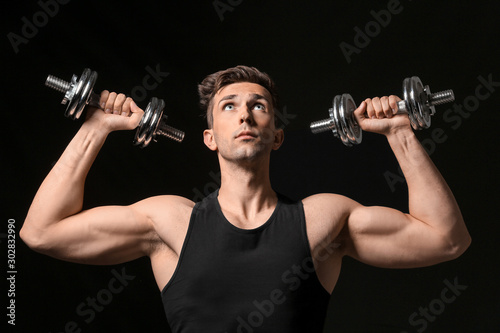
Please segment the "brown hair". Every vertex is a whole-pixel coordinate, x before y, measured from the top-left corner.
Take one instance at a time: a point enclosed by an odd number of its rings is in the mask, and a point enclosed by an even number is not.
[[[272,98],[272,103],[273,109],[278,109],[278,96],[274,82],[268,74],[260,71],[254,67],[242,66],[241,65],[208,75],[198,86],[198,91],[200,98],[200,106],[207,120],[209,128],[212,128],[213,124],[213,98],[218,91],[228,85],[235,83],[246,82],[259,84],[268,90]]]

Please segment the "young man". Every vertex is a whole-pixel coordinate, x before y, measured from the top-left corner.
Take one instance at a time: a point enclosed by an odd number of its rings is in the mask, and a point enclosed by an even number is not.
[[[354,113],[363,130],[385,135],[403,170],[409,189],[409,215],[386,207],[365,207],[341,195],[317,194],[294,203],[279,195],[272,189],[269,177],[270,152],[280,147],[284,138],[283,131],[275,127],[274,116],[277,100],[274,85],[268,76],[254,68],[239,66],[207,76],[199,87],[202,106],[207,114],[209,128],[203,132],[206,147],[218,153],[221,171],[221,187],[198,204],[181,197],[169,195],[152,197],[125,207],[111,206],[82,210],[85,177],[108,134],[116,130],[135,129],[143,113],[130,98],[105,91],[101,96],[102,109],[89,109],[87,119],[41,186],[34,199],[21,232],[22,239],[34,250],[64,260],[89,264],[115,264],[149,256],[156,281],[161,292],[167,318],[174,332],[321,332],[329,297],[338,279],[343,255],[347,255],[367,264],[391,268],[407,268],[431,265],[456,258],[464,252],[471,241],[457,204],[449,188],[414,135],[407,115],[394,116],[399,98],[395,96],[366,99]]]

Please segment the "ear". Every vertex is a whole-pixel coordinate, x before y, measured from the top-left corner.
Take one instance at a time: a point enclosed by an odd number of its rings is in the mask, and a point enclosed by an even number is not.
[[[284,140],[284,133],[283,129],[277,129],[276,132],[275,130],[274,141],[272,149],[274,150],[278,150],[282,144]]]
[[[204,142],[205,144],[210,150],[215,151],[217,150],[217,146],[214,138],[213,129],[206,129],[203,133],[204,138]]]

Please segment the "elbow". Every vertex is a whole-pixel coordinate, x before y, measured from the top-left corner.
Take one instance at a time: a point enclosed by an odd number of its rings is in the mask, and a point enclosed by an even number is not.
[[[26,225],[27,222],[25,221],[23,226],[22,227],[19,232],[19,236],[26,245],[30,248],[32,248],[33,244],[33,237],[34,236],[30,235],[28,227]]]
[[[19,233],[19,236],[26,245],[31,249],[36,250],[36,248],[40,247],[40,237],[37,237],[36,233],[31,230],[30,232],[30,228],[26,226],[26,220],[25,223],[21,229]]]
[[[19,233],[19,236],[26,245],[31,249],[37,252],[43,253],[46,252],[48,243],[43,235],[44,233],[29,226],[26,226],[26,221]]]
[[[463,254],[464,254],[471,244],[472,239],[469,233],[465,231],[465,234],[460,237],[459,237],[448,242],[448,251],[449,260],[453,260],[458,258],[459,257]]]

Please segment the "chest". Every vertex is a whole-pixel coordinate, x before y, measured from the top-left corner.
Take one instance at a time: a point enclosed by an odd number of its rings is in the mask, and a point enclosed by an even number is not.
[[[269,332],[280,331],[283,324],[290,325],[286,331],[293,332],[295,319],[314,308],[314,316],[322,316],[328,302],[328,295],[318,282],[309,252],[300,227],[281,228],[268,225],[258,230],[238,230],[226,225],[217,227],[212,224],[199,223],[193,225],[188,235],[187,242],[180,259],[177,271],[170,284],[162,295],[168,321],[180,327],[184,325],[202,325],[205,329],[215,323],[233,331],[257,309],[264,309],[269,317],[263,324]],[[196,313],[197,323],[188,323],[183,319],[187,313]],[[322,323],[321,318],[317,322]]]
[[[221,208],[221,211],[226,221],[231,224],[237,228],[241,229],[246,230],[256,229],[264,225],[270,218],[274,212],[274,208],[265,209],[250,215],[243,214],[238,211],[234,211],[227,209]]]

